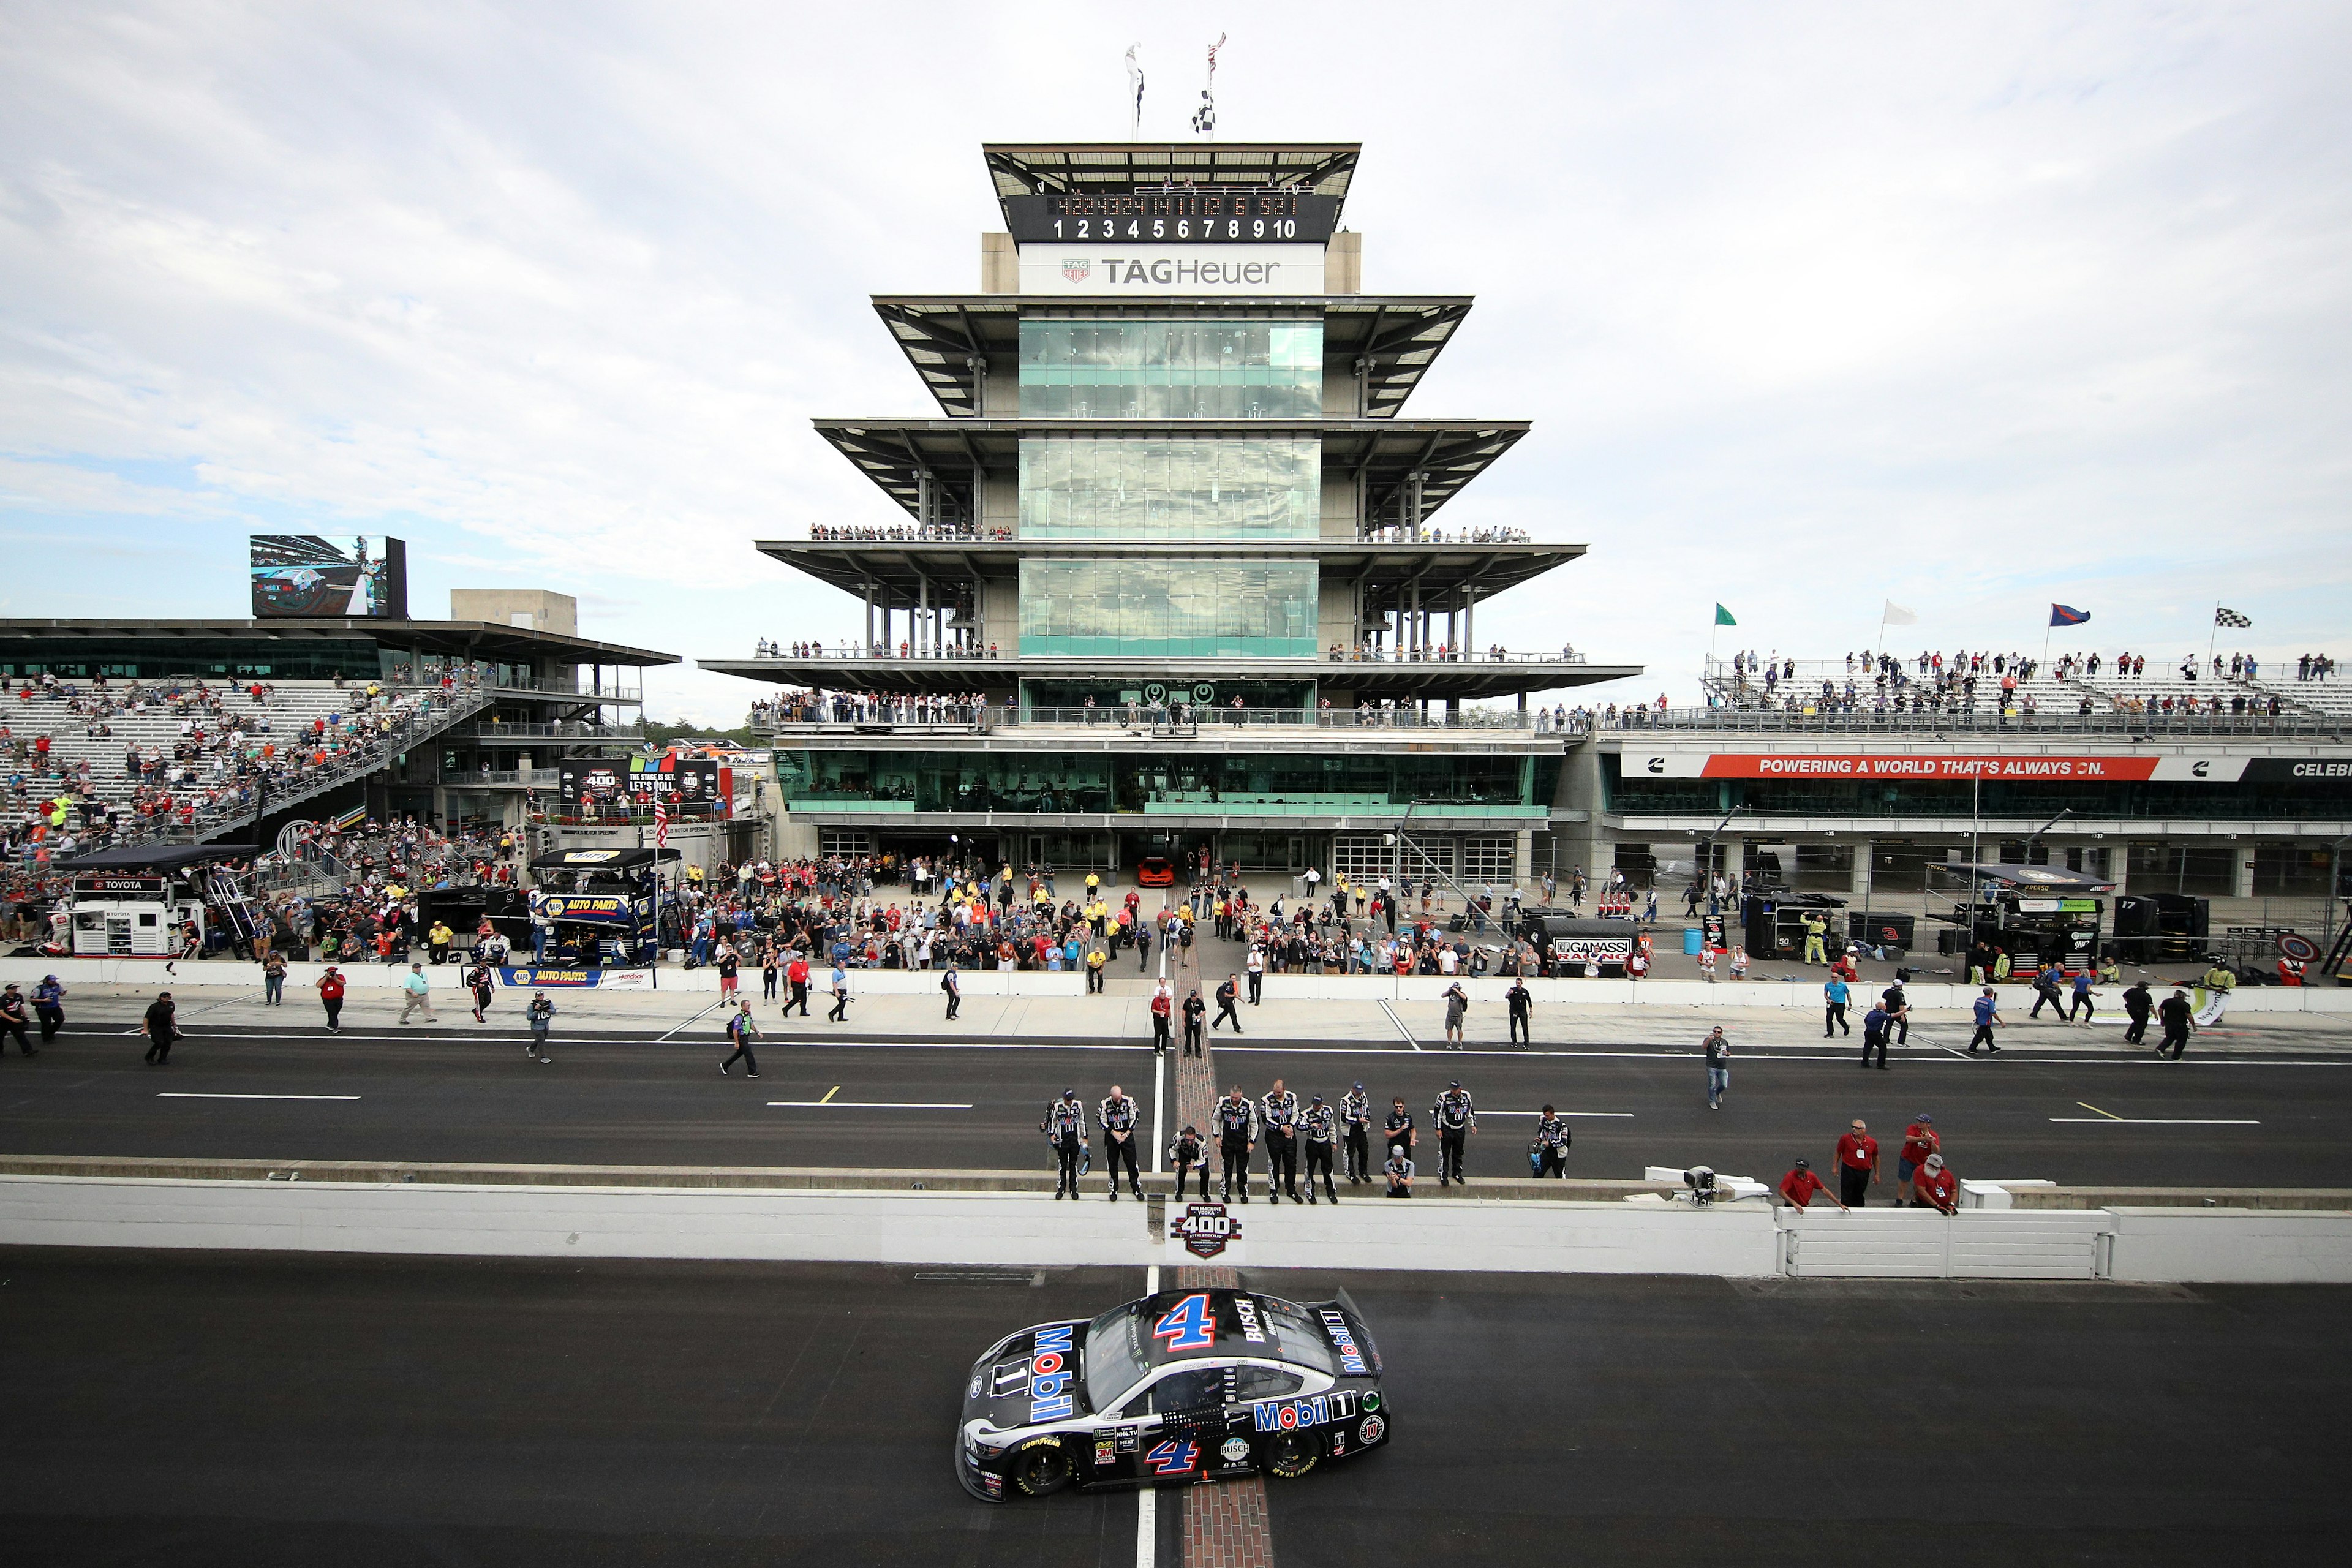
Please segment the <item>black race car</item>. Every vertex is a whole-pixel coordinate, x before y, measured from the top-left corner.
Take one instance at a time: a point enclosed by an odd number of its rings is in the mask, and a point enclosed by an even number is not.
[[[1166,1291],[1120,1306],[1094,1319],[1042,1324],[1010,1334],[980,1357],[970,1372],[954,1457],[959,1478],[971,1496],[998,1503],[1015,1494],[1043,1496],[1065,1488],[1187,1483],[1259,1472],[1289,1479],[1386,1443],[1391,1417],[1381,1388],[1380,1356],[1360,1319],[1344,1300],[1306,1305],[1230,1288]]]

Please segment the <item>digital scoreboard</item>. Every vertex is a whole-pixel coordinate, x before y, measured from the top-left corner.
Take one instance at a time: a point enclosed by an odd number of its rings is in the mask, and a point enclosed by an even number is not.
[[[1326,244],[1336,228],[1340,207],[1339,197],[1305,193],[1198,192],[1180,189],[1130,194],[1074,194],[1005,197],[1003,205],[1015,244],[1118,241],[1165,244]]]

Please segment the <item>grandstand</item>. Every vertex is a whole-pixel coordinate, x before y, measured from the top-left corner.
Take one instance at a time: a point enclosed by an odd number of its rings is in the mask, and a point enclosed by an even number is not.
[[[204,841],[227,835],[266,840],[292,816],[352,806],[433,824],[519,822],[538,773],[566,755],[635,744],[644,668],[677,662],[674,656],[572,636],[571,601],[549,594],[489,591],[531,609],[503,621],[275,617],[225,621],[0,620],[0,742],[8,791],[0,833],[28,858],[69,832],[79,848],[149,837]],[[134,747],[143,767],[134,780],[125,763]]]
[[[70,794],[81,816],[76,836],[89,843],[212,839],[252,821],[261,809],[289,809],[382,771],[395,748],[420,744],[487,707],[492,695],[479,687],[403,689],[340,687],[331,682],[290,682],[263,689],[203,686],[104,690],[59,684],[54,692],[21,684],[0,705],[11,749],[30,752],[16,797],[35,802]],[[143,765],[134,776],[126,761],[135,753]],[[38,737],[49,742],[45,759],[33,747]]]
[[[1845,659],[1779,659],[1771,679],[1730,660],[1709,657],[1700,679],[1711,708],[1799,715],[1927,712],[1949,717],[1974,714],[2015,718],[2116,715],[2159,721],[2228,717],[2328,720],[2352,717],[2352,691],[2326,682],[2253,679],[2174,667],[2127,675],[2105,660],[2098,674],[2087,674],[2080,654],[2023,663],[2032,673],[2021,677],[2008,657],[1997,673],[1987,658],[1970,693],[1957,673],[1966,655],[1946,660],[1943,678],[1921,670],[1919,657],[1897,660],[1882,675],[1866,653]]]

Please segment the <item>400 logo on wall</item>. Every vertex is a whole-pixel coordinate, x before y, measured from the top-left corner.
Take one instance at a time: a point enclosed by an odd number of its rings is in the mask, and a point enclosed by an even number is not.
[[[1202,1259],[1226,1257],[1229,1261],[1239,1263],[1242,1224],[1222,1203],[1189,1204],[1181,1215],[1170,1221],[1169,1251],[1180,1260],[1184,1253]]]
[[[561,968],[542,966],[506,966],[497,970],[501,986],[521,990],[601,988],[610,990],[643,991],[655,989],[654,972],[648,968]]]

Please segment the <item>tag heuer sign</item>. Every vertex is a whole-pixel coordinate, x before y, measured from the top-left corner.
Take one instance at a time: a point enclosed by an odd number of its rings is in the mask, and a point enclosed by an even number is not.
[[[1241,1222],[1229,1215],[1223,1203],[1188,1205],[1182,1216],[1171,1222],[1171,1238],[1181,1241],[1187,1250],[1204,1260],[1223,1254],[1229,1243],[1241,1237]]]
[[[1090,276],[1092,263],[1089,258],[1065,258],[1061,264],[1061,274],[1071,282],[1083,282]]]

